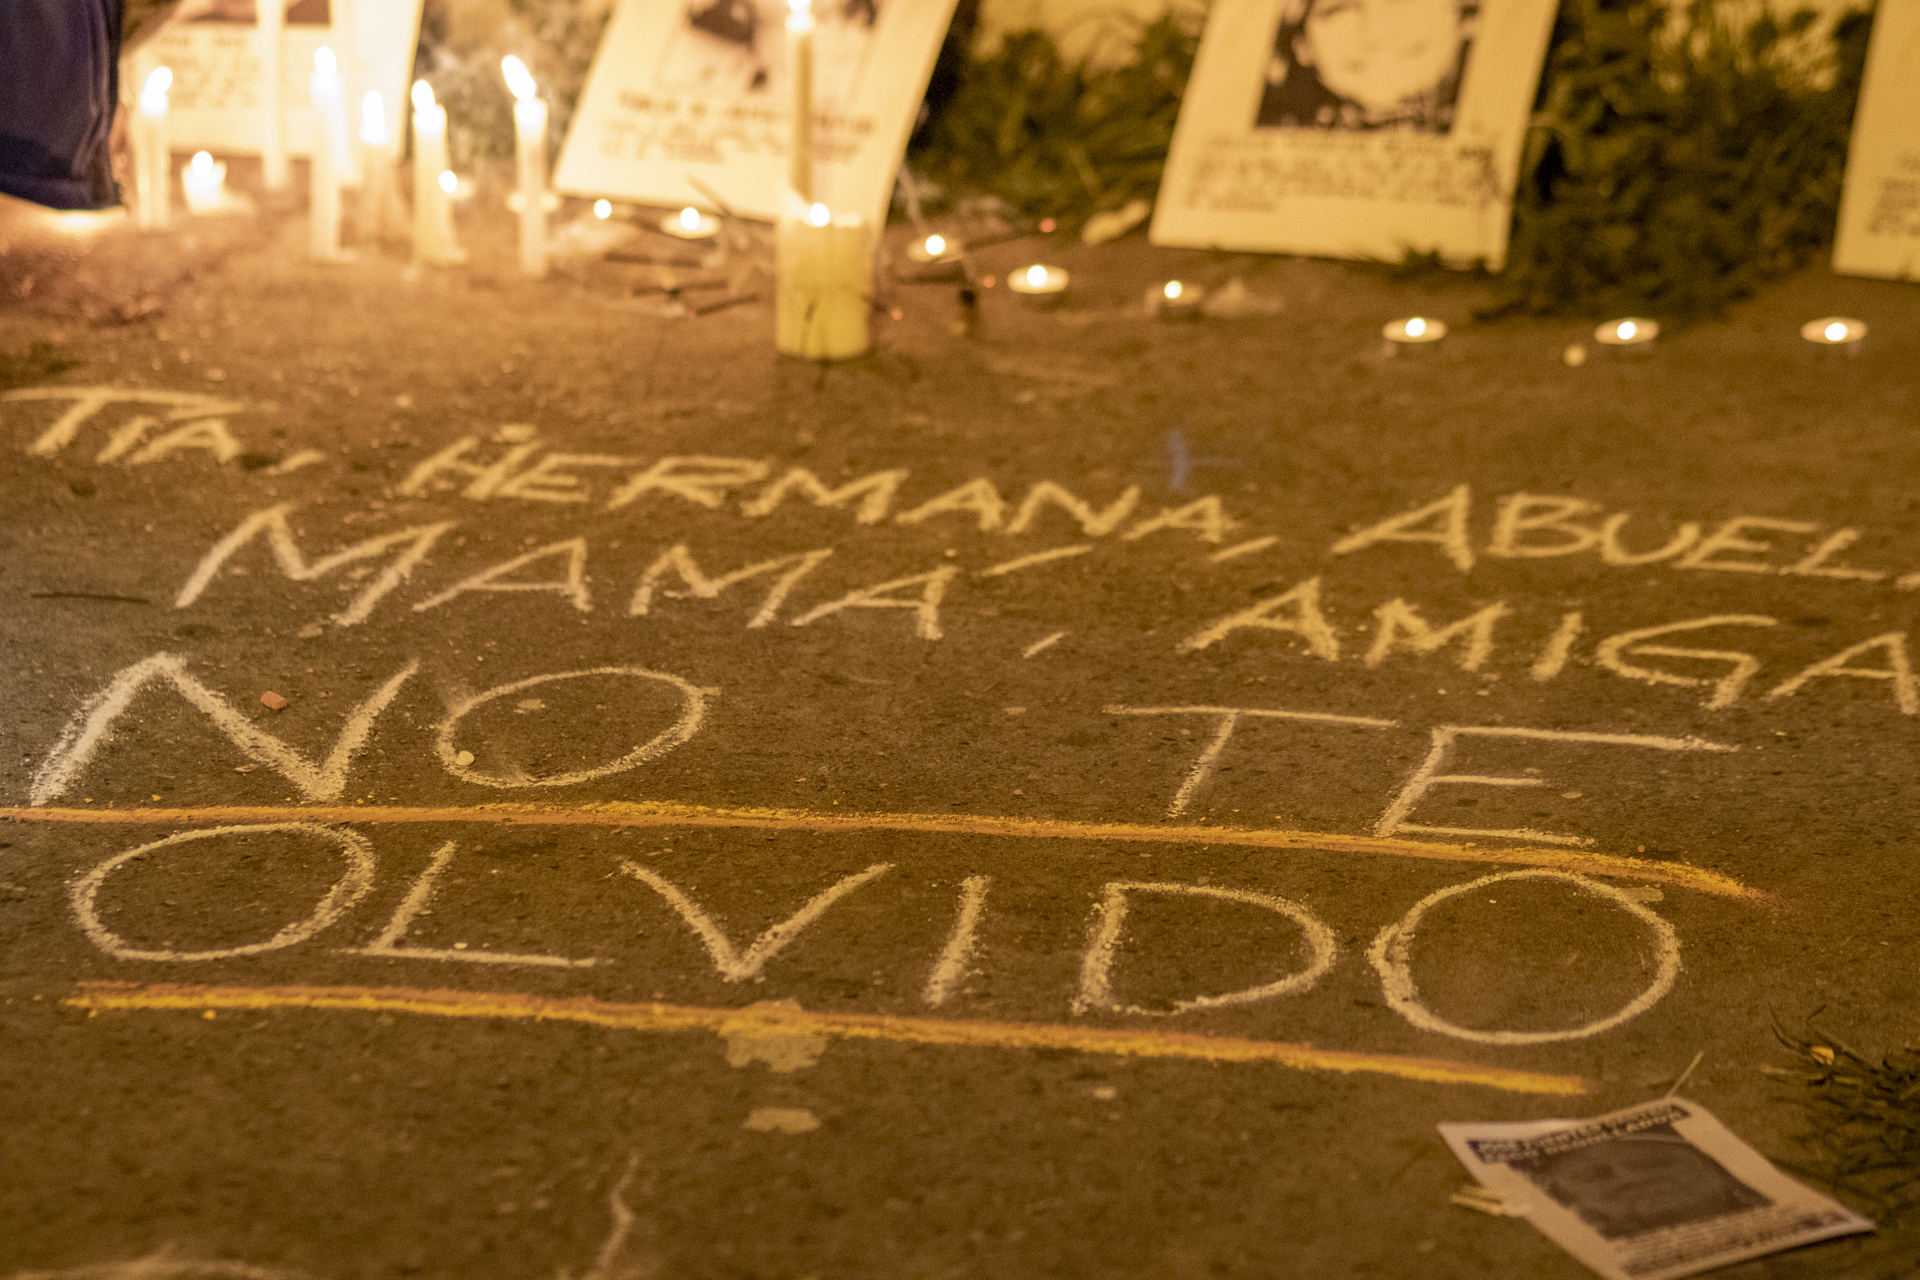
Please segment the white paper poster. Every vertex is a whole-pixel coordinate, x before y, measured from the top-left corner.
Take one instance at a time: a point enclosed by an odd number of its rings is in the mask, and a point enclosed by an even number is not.
[[[1873,1230],[1874,1223],[1783,1174],[1696,1103],[1671,1097],[1589,1119],[1439,1125],[1443,1138],[1482,1186],[1497,1196],[1507,1212],[1525,1219],[1607,1280],[1670,1280],[1816,1241]]]
[[[138,86],[152,67],[163,64],[173,71],[167,127],[170,147],[176,151],[204,149],[224,155],[259,155],[265,134],[259,104],[259,64],[253,0],[186,0],[169,22],[136,52],[128,83]],[[315,127],[309,91],[315,53],[323,44],[333,48],[349,81],[350,127],[359,132],[359,99],[370,89],[382,93],[390,136],[403,138],[409,111],[408,98],[419,32],[421,0],[291,0],[282,42],[282,97],[288,154],[309,156]],[[353,4],[345,26],[336,26],[335,5]],[[356,67],[345,58],[348,39],[360,51]]]
[[[693,180],[715,191],[737,214],[772,219],[786,188],[792,101],[786,24],[789,0],[621,0],[594,62],[561,155],[554,186],[567,193],[665,205],[710,204]],[[834,210],[883,220],[905,144],[952,12],[954,0],[814,0],[814,197]]]
[[[1880,0],[1876,11],[1865,78],[1857,109],[1845,177],[1832,268],[1838,273],[1907,280],[1920,279],[1920,0]]]
[[[1179,118],[1151,231],[1154,244],[1398,260],[1409,251],[1436,252],[1453,264],[1504,264],[1517,168],[1556,0],[1218,0],[1210,12]]]

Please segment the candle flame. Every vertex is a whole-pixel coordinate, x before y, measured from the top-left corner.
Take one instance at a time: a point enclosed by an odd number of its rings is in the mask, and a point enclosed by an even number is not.
[[[193,154],[188,166],[188,173],[198,179],[205,179],[211,176],[214,165],[213,158],[208,151],[202,150]]]
[[[1163,294],[1169,300],[1178,300],[1182,295],[1185,289],[1181,281],[1175,280],[1166,283],[1163,287]]]
[[[377,91],[369,91],[363,96],[361,138],[369,146],[384,147],[391,141],[386,120],[383,96]]]
[[[592,208],[595,217],[602,220],[609,219],[612,213],[612,206],[609,200],[603,198],[595,201]]]
[[[443,170],[438,176],[438,184],[442,191],[449,195],[455,194],[458,187],[458,178],[451,170]]]
[[[816,227],[825,227],[831,222],[831,215],[828,207],[820,203],[814,203],[806,212],[806,222]]]
[[[1628,341],[1634,338],[1638,331],[1638,326],[1631,320],[1621,322],[1617,327],[1617,336],[1624,341]]]
[[[1826,339],[1830,342],[1841,342],[1848,336],[1848,325],[1838,321],[1828,324],[1824,331]]]
[[[337,75],[338,67],[336,55],[330,47],[324,45],[315,50],[314,65],[316,74],[326,77],[331,77]]]
[[[1037,288],[1046,285],[1048,281],[1048,270],[1045,266],[1036,264],[1028,268],[1025,273],[1025,278],[1028,285]]]
[[[411,89],[411,101],[416,111],[424,111],[435,107],[435,97],[430,84],[424,80],[416,80]]]
[[[938,257],[945,253],[948,244],[941,235],[928,235],[924,243],[924,249],[929,257]]]
[[[677,217],[682,228],[689,232],[694,232],[700,230],[702,222],[702,216],[697,208],[689,206],[682,209]]]
[[[534,101],[537,97],[537,86],[532,76],[521,59],[514,55],[508,55],[502,59],[502,71],[509,88],[517,100],[523,102]]]
[[[1405,331],[1409,337],[1420,337],[1427,331],[1427,325],[1424,319],[1416,317],[1408,320],[1405,325]]]
[[[139,95],[139,105],[142,111],[151,115],[164,114],[168,108],[168,95],[174,76],[170,68],[163,65],[155,67],[149,74]]]

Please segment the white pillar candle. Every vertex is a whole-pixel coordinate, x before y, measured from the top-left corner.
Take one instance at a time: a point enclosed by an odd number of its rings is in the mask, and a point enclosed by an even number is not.
[[[870,345],[868,318],[871,302],[874,243],[872,229],[861,217],[850,215],[833,216],[825,205],[815,203],[800,216],[783,218],[777,228],[776,347],[782,353],[812,359],[845,359],[865,353]]]
[[[423,80],[415,82],[412,90],[414,142],[414,250],[417,261],[442,265],[462,262],[465,257],[458,244],[453,231],[449,193],[442,187],[441,176],[448,171],[447,148],[447,120],[445,108],[436,105],[431,87]]]
[[[202,216],[220,213],[225,202],[224,183],[227,171],[227,165],[215,161],[209,152],[203,150],[194,154],[182,173],[183,192],[189,213]]]
[[[170,155],[167,136],[168,95],[174,75],[168,67],[158,66],[149,73],[141,88],[129,131],[134,163],[136,227],[146,230],[165,228],[169,220],[170,190]]]
[[[256,0],[257,24],[256,38],[259,69],[258,99],[260,111],[263,183],[268,191],[283,191],[291,184],[290,169],[285,141],[282,61],[286,0]]]
[[[343,187],[358,188],[361,180],[360,150],[354,130],[349,127],[345,112],[347,106],[360,100],[360,86],[362,82],[359,25],[357,19],[358,0],[329,0],[329,10],[332,46],[336,52],[340,80],[341,126],[333,136],[338,176]]]
[[[533,77],[519,58],[510,54],[502,60],[503,75],[516,100],[514,108],[520,227],[520,262],[522,273],[534,278],[543,278],[547,271],[546,201],[548,105],[539,97]]]
[[[310,82],[311,100],[315,118],[315,131],[310,168],[310,255],[320,261],[338,261],[342,256],[340,242],[341,206],[341,179],[335,138],[342,120],[341,85],[336,56],[330,46],[321,46],[315,53],[315,63]]]
[[[394,180],[393,131],[389,125],[383,96],[377,91],[368,91],[361,100],[361,122],[359,134],[362,154],[362,179],[356,207],[356,233],[362,243],[371,244],[383,238],[388,222],[388,212],[395,201]]]
[[[811,0],[789,0],[790,12],[786,28],[790,52],[790,69],[793,87],[789,185],[803,208],[813,205],[812,156],[813,104],[813,54],[815,24],[811,11]]]

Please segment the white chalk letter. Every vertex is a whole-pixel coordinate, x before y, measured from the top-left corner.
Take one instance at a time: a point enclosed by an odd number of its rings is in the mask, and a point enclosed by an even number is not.
[[[1312,654],[1329,661],[1338,660],[1341,644],[1319,608],[1320,579],[1316,576],[1298,583],[1288,591],[1221,618],[1178,644],[1176,652],[1192,652],[1207,648],[1235,631],[1248,628],[1292,633],[1302,636]]]
[[[1337,954],[1334,934],[1308,908],[1286,899],[1249,891],[1219,887],[1156,882],[1115,881],[1105,885],[1082,961],[1079,987],[1071,1009],[1078,1015],[1092,1010],[1162,1016],[1250,1003],[1309,991],[1331,967]],[[1309,956],[1305,969],[1280,979],[1234,991],[1176,1001],[1170,1010],[1153,1010],[1119,1003],[1110,988],[1114,954],[1131,906],[1129,895],[1145,893],[1209,898],[1257,906],[1288,917],[1301,927]]]
[[[767,962],[821,916],[836,901],[889,871],[892,864],[876,864],[842,879],[808,901],[795,914],[762,932],[744,952],[738,951],[713,917],[671,882],[650,869],[628,860],[621,860],[621,869],[656,890],[694,931],[707,950],[724,981],[741,982],[758,976]]]
[[[490,689],[454,706],[438,731],[435,750],[443,767],[456,778],[480,785],[503,789],[566,786],[628,771],[675,748],[696,733],[703,721],[706,693],[679,676],[633,667],[604,667],[537,676]],[[493,700],[552,682],[598,676],[624,677],[668,684],[682,695],[679,719],[648,741],[611,762],[541,779],[517,770],[511,774],[487,774],[460,762],[455,736],[460,721],[472,711]]]
[[[1454,488],[1447,496],[1403,514],[1392,517],[1349,535],[1334,544],[1330,552],[1336,555],[1345,554],[1384,542],[1432,543],[1438,545],[1451,562],[1463,572],[1472,569],[1474,558],[1468,539],[1468,520],[1471,500],[1469,486],[1462,484]]]
[[[69,887],[70,902],[80,928],[101,950],[119,959],[153,961],[203,961],[253,955],[299,944],[329,926],[364,896],[373,883],[375,860],[370,844],[356,832],[307,823],[276,823],[251,826],[227,826],[179,833],[112,856],[73,881]],[[285,926],[264,942],[192,952],[137,947],[106,926],[97,910],[97,896],[109,876],[128,862],[145,858],[160,850],[193,841],[224,836],[248,837],[284,831],[312,836],[336,844],[346,859],[346,870],[327,891],[307,918]]]
[[[1415,607],[1399,598],[1377,607],[1374,612],[1378,625],[1375,638],[1363,661],[1368,668],[1378,667],[1394,649],[1403,647],[1419,654],[1433,653],[1458,637],[1464,636],[1467,642],[1458,659],[1460,668],[1469,672],[1479,669],[1491,652],[1493,627],[1498,620],[1513,612],[1504,602],[1498,602],[1437,630],[1426,623]]]
[[[349,767],[372,733],[373,723],[419,665],[410,662],[350,713],[328,757],[317,764],[283,741],[259,729],[222,697],[189,674],[187,658],[161,652],[119,671],[107,685],[87,701],[65,727],[55,745],[33,775],[29,803],[42,806],[64,793],[78,777],[138,692],[150,683],[167,683],[204,714],[252,761],[282,774],[311,802],[332,801],[342,795]]]
[[[472,591],[516,593],[543,592],[558,594],[569,601],[575,609],[585,613],[592,608],[584,571],[587,555],[585,538],[577,537],[539,548],[462,580],[446,590],[414,605],[413,612],[427,611]],[[530,582],[500,580],[528,565],[564,553],[567,557],[566,577],[560,579]]]
[[[1812,679],[1828,677],[1850,677],[1891,681],[1891,691],[1900,710],[1907,715],[1920,714],[1920,684],[1917,684],[1907,648],[1905,632],[1890,632],[1861,642],[1814,664],[1769,692],[1766,699],[1790,696]],[[1847,665],[1853,658],[1876,649],[1885,649],[1887,667],[1856,667]]]
[[[1671,633],[1734,625],[1769,627],[1777,625],[1777,619],[1759,615],[1716,615],[1621,633],[1602,641],[1595,650],[1596,664],[1617,674],[1650,683],[1692,687],[1712,685],[1714,690],[1704,705],[1716,709],[1732,704],[1761,665],[1758,659],[1744,652],[1707,650],[1643,644],[1645,640]],[[1622,657],[1641,655],[1728,662],[1731,670],[1716,681],[1626,663]]]
[[[915,611],[915,634],[928,641],[938,641],[943,635],[939,619],[939,607],[947,586],[959,571],[955,566],[943,566],[933,571],[893,580],[851,592],[837,600],[820,605],[793,619],[790,625],[803,626],[849,608],[908,609]],[[893,598],[890,593],[917,586],[922,589],[918,599]]]
[[[1617,887],[1568,872],[1540,868],[1494,874],[1435,892],[1417,903],[1401,920],[1381,931],[1367,953],[1380,978],[1388,1005],[1416,1027],[1478,1043],[1504,1045],[1535,1044],[1585,1038],[1617,1027],[1651,1008],[1670,991],[1681,969],[1678,936],[1668,922]],[[1476,1030],[1457,1026],[1438,1017],[1421,999],[1410,969],[1416,930],[1427,912],[1444,901],[1504,882],[1526,880],[1554,881],[1570,885],[1585,894],[1613,904],[1646,925],[1653,934],[1655,975],[1647,988],[1625,1006],[1608,1017],[1564,1031],[1525,1032]]]

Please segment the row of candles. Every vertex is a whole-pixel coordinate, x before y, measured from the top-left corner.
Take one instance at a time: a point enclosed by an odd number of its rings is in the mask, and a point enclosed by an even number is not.
[[[1147,287],[1143,307],[1146,314],[1170,320],[1202,316],[1208,292],[1203,286],[1175,279]],[[1006,280],[1009,289],[1040,304],[1052,303],[1064,297],[1072,277],[1065,268],[1039,263],[1015,269]],[[1856,355],[1869,329],[1865,322],[1850,317],[1832,316],[1809,321],[1800,328],[1801,338],[1817,346],[1842,349]],[[1450,328],[1443,319],[1415,316],[1389,321],[1380,331],[1389,351],[1435,346],[1447,337]],[[1645,350],[1659,337],[1660,325],[1655,319],[1629,317],[1601,323],[1592,334],[1595,342],[1606,347]],[[960,266],[964,252],[962,241],[935,233],[916,240],[906,249],[908,261],[920,267]],[[1567,364],[1575,366],[1586,362],[1586,346],[1574,343],[1562,355]]]
[[[395,138],[381,93],[369,90],[361,100],[360,157],[349,131],[340,62],[330,46],[317,48],[309,85],[315,123],[309,186],[310,255],[324,261],[341,261],[342,188],[357,185],[370,228],[394,199]],[[447,115],[425,80],[413,84],[413,246],[418,260],[445,265],[466,260],[452,226],[451,203],[461,184],[448,163]],[[511,55],[503,60],[503,74],[515,100],[517,186],[511,201],[520,216],[520,263],[526,275],[544,276],[547,264],[546,216],[552,199],[547,190],[546,142],[548,109],[523,61]],[[142,229],[161,229],[169,223],[171,154],[166,131],[173,72],[164,65],[151,70],[142,84],[131,123],[135,220]],[[236,206],[225,189],[226,166],[201,150],[186,165],[180,178],[188,211],[201,216],[229,211]],[[262,168],[271,168],[274,147],[264,146]],[[277,121],[267,121],[268,138],[281,132]]]

